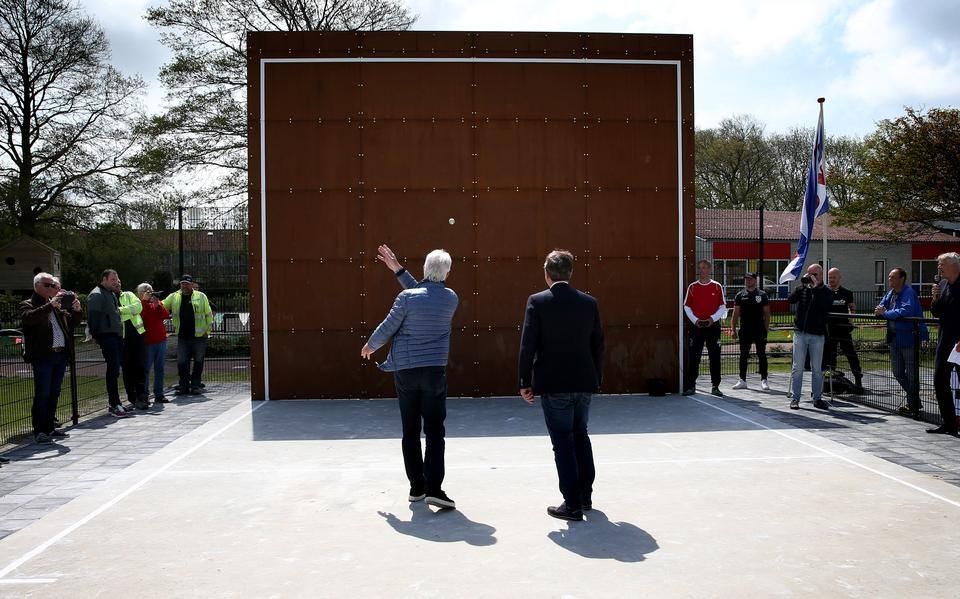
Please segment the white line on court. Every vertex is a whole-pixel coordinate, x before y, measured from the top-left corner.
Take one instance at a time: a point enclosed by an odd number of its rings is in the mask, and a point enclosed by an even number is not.
[[[57,581],[57,579],[48,579],[10,579],[0,580],[0,584],[6,584],[10,585],[21,584],[46,584],[53,583]]]
[[[62,539],[119,502],[174,465],[178,463],[242,420],[246,418],[267,403],[262,401],[260,404],[248,410],[194,446],[190,448],[161,467],[155,470],[95,510],[12,562],[0,571],[0,583],[8,583],[26,579],[14,579],[10,581],[3,580],[6,576]]]
[[[392,472],[396,470],[395,464],[388,466],[364,467],[294,468],[288,469],[272,467],[266,468],[181,470],[171,470],[166,476],[187,476],[272,473],[279,474],[339,473],[348,472]],[[799,460],[824,460],[832,457],[818,453],[813,455],[745,457],[723,457],[680,459],[658,459],[627,461],[598,461],[597,466],[621,466],[667,464],[683,464],[729,462],[747,462],[752,461],[761,462]],[[554,462],[544,462],[542,463],[514,464],[487,464],[447,466],[445,470],[529,469],[555,468]]]
[[[690,397],[695,401],[754,425],[806,446],[857,467],[878,475],[959,508],[960,503],[952,500],[913,484],[860,463],[856,461],[791,436],[779,430],[768,427],[760,423],[695,397]]]

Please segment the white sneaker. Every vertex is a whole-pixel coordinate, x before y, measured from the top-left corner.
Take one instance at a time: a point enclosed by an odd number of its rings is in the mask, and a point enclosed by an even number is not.
[[[761,382],[761,389],[764,391],[769,391],[770,389],[769,385],[766,379],[762,379]]]
[[[732,386],[732,389],[737,390],[742,389],[746,389],[749,387],[744,379],[740,379],[736,384]]]

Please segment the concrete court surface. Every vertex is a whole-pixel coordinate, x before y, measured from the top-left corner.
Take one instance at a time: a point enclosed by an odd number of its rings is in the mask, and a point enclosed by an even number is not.
[[[409,504],[399,447],[399,418],[395,400],[251,402],[239,405],[0,542],[0,596],[7,597],[232,597],[956,597],[960,544],[960,488],[762,416],[701,395],[690,397],[603,396],[595,398],[590,423],[598,473],[593,510],[584,522],[568,523],[547,517],[544,507],[559,501],[551,452],[540,409],[513,398],[448,400],[446,492],[458,502],[458,511],[437,512],[423,503]]]

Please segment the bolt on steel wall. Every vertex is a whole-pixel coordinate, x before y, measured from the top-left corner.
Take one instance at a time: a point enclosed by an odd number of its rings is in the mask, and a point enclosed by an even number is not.
[[[572,284],[598,298],[607,338],[604,392],[644,392],[650,378],[662,378],[676,388],[680,366],[680,302],[694,252],[692,42],[691,36],[501,33],[343,33],[251,33],[249,39],[251,326],[255,398],[302,398],[394,396],[392,377],[359,358],[360,347],[387,312],[400,288],[392,274],[376,261],[376,246],[387,242],[419,278],[424,255],[434,248],[444,248],[455,258],[448,282],[462,300],[454,319],[448,380],[452,396],[515,394],[519,329],[527,296],[544,288],[542,262],[548,250],[565,247],[577,255]],[[386,347],[374,357],[386,359]]]

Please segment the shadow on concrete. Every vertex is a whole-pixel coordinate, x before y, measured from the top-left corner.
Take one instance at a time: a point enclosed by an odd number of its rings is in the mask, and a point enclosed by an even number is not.
[[[611,559],[622,562],[637,562],[644,561],[647,555],[659,549],[657,542],[649,533],[631,523],[610,521],[604,512],[594,509],[584,513],[586,522],[569,522],[566,529],[550,532],[547,536],[558,545],[585,558],[596,559]]]
[[[266,441],[297,440],[394,439],[401,436],[399,409],[395,399],[364,399],[360,400],[276,400],[253,413],[253,439]],[[643,395],[603,395],[594,397],[590,414],[590,434],[595,435],[757,430],[756,426],[738,417],[715,410],[705,409],[703,404],[690,398],[676,396],[654,397]],[[452,398],[447,400],[446,438],[543,436],[547,434],[540,405],[529,406],[519,398]],[[794,415],[788,423],[768,422],[769,427],[833,428],[845,427],[844,422]],[[724,406],[724,400],[698,394],[697,399]],[[776,410],[769,410],[771,416],[784,416]],[[751,402],[760,411],[766,411],[756,402]]]
[[[460,510],[445,510],[433,511],[423,502],[410,503],[410,521],[400,520],[395,514],[377,511],[396,532],[428,541],[444,543],[461,542],[476,546],[489,546],[498,542],[494,534],[496,530],[493,526],[469,520]]]

